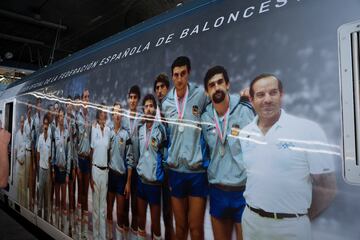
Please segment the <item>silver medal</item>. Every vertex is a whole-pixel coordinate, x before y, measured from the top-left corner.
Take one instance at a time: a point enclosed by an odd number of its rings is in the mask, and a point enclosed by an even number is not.
[[[149,156],[149,152],[147,151],[145,151],[145,157],[148,158]]]
[[[184,126],[180,125],[178,129],[179,129],[179,132],[183,132],[184,130]]]

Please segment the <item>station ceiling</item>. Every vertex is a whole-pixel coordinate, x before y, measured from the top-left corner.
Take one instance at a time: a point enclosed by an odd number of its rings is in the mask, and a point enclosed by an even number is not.
[[[71,0],[0,0],[0,68],[9,67],[14,71],[14,69],[29,69],[36,70],[52,63],[88,46],[114,34],[124,30],[145,20],[177,6],[190,1],[177,0]]]

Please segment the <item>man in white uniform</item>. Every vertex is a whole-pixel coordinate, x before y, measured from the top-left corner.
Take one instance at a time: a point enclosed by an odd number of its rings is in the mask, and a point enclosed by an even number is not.
[[[255,78],[250,85],[250,95],[252,103],[258,115],[250,124],[240,131],[240,137],[247,177],[246,188],[244,195],[247,205],[242,218],[243,236],[244,240],[255,239],[277,239],[296,239],[300,240],[311,239],[311,232],[310,221],[329,206],[336,193],[336,181],[334,171],[334,164],[324,131],[314,122],[287,114],[281,107],[283,93],[282,84],[275,76],[268,74],[262,74]]]
[[[43,133],[39,136],[39,140],[37,146],[37,159],[39,167],[39,188],[38,211],[38,216],[42,217],[42,208],[44,208],[44,214],[43,218],[47,221],[49,221],[50,214],[50,210],[51,180],[51,175],[50,171],[52,171],[50,162],[52,157],[51,154],[51,138],[48,133],[49,121],[46,115],[43,120]]]
[[[24,128],[26,139],[26,149],[25,156],[26,154],[25,167],[25,175],[27,179],[27,185],[29,189],[29,199],[28,197],[29,202],[29,206],[27,206],[27,202],[25,207],[29,207],[29,208],[32,212],[34,208],[35,186],[35,161],[33,157],[34,143],[34,135],[35,133],[34,122],[32,118],[32,107],[30,102],[28,102],[27,107],[27,115],[26,119],[24,123]]]
[[[106,118],[106,112],[98,110],[96,118],[98,122],[92,127],[91,140],[91,145],[92,167],[90,180],[90,184],[93,194],[92,193],[93,213],[93,239],[106,239],[106,198],[107,194],[108,174],[108,158],[110,145],[110,141],[111,133],[109,128],[105,126]]]
[[[24,128],[24,117],[25,116],[21,115],[20,120],[20,127],[16,134],[15,141],[15,153],[14,155],[16,160],[17,166],[17,199],[20,205],[25,206],[26,198],[27,197],[25,193],[26,193],[25,174],[25,156],[26,146]]]

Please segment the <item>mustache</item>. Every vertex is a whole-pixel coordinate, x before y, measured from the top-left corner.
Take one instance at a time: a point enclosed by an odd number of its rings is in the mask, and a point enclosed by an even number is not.
[[[220,94],[226,93],[222,90],[218,90],[214,92],[213,96]]]
[[[217,90],[213,93],[212,98],[212,99],[215,103],[219,103],[223,101],[225,99],[226,93],[225,91],[218,89],[220,90]]]

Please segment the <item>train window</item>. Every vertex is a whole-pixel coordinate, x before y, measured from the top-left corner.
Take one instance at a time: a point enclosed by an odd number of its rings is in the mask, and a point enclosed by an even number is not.
[[[8,102],[5,106],[5,115],[4,113],[5,119],[4,124],[4,128],[11,133],[12,133],[13,127],[13,113],[14,103],[12,102]],[[11,158],[11,146],[12,142],[13,134],[11,136],[8,149],[9,169],[9,177],[11,174],[12,169]]]
[[[341,102],[342,112],[342,146],[343,168],[345,180],[350,183],[356,184],[360,184],[360,63],[360,21],[344,24],[338,30],[339,51],[340,69],[339,67],[340,75]]]

